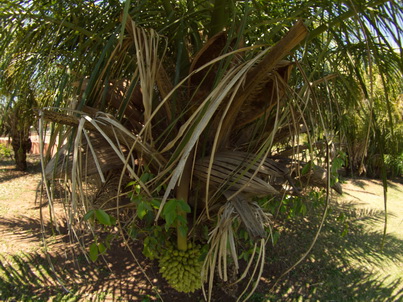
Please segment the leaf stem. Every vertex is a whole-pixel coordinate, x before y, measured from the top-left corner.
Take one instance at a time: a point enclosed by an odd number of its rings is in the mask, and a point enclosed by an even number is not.
[[[184,168],[178,187],[176,194],[176,198],[183,200],[186,204],[188,201],[189,189],[191,177],[191,173],[193,156],[192,155],[194,151],[192,151],[189,156],[185,164]],[[185,251],[187,248],[187,234],[183,234],[183,231],[180,230],[180,226],[181,222],[178,220],[177,227],[177,249]],[[177,213],[184,218],[187,224],[187,215],[183,210]]]

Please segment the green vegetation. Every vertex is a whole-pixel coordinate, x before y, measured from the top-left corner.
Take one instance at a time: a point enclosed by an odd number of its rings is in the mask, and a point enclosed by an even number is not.
[[[180,292],[189,293],[201,288],[202,283],[201,276],[202,265],[200,247],[196,246],[194,247],[190,242],[185,251],[176,249],[171,246],[168,247],[161,257],[159,262],[160,272],[163,276],[173,288]]]
[[[12,157],[12,150],[7,146],[3,144],[0,144],[0,159],[5,160],[3,159],[8,159]]]

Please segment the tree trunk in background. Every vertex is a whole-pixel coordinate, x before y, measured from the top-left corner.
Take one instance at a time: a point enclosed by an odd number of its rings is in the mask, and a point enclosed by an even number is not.
[[[12,137],[12,145],[14,153],[14,156],[16,164],[16,169],[20,171],[26,171],[27,169],[27,164],[26,157],[27,159],[27,154],[30,150],[32,145],[29,135],[26,135],[27,131],[16,131],[16,132],[12,134],[11,139]]]

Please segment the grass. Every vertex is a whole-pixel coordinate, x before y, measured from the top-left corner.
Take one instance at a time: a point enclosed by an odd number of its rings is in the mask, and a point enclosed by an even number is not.
[[[403,214],[401,200],[403,186],[391,184],[388,192],[390,221],[384,247],[381,247],[383,236],[383,201],[378,194],[382,189],[377,181],[363,180],[361,189],[353,180],[347,184],[347,190],[343,197],[333,204],[326,223],[312,252],[303,263],[298,266],[288,275],[268,294],[267,288],[272,286],[273,282],[278,276],[295,262],[306,250],[314,236],[314,230],[318,223],[318,217],[320,209],[311,208],[303,219],[297,219],[288,222],[276,246],[270,249],[267,270],[272,272],[273,278],[266,281],[267,287],[262,286],[259,293],[255,294],[252,301],[304,301],[308,300],[317,301],[401,301],[403,297],[403,240],[401,231]],[[373,199],[367,197],[373,193]]]

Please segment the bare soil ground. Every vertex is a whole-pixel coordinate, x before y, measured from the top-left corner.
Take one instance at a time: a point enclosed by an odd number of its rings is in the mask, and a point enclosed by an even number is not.
[[[12,165],[0,166],[0,213],[1,218],[0,227],[0,253],[14,253],[23,251],[30,252],[40,249],[41,243],[38,238],[39,232],[37,221],[39,212],[38,207],[35,203],[35,194],[40,179],[40,175],[37,170],[37,167],[31,166],[27,173],[14,170]]]
[[[384,211],[382,185],[380,181],[364,179],[349,179],[343,186],[344,196],[333,202],[332,210],[313,250],[304,261],[274,287],[274,281],[306,251],[315,235],[320,209],[312,209],[312,215],[285,222],[278,243],[267,247],[267,262],[261,282],[256,293],[251,297],[250,301],[298,301],[302,300],[337,301],[399,301],[403,296],[403,185],[400,181],[389,182],[388,201],[388,227],[385,244],[381,249]],[[159,275],[156,263],[145,259],[142,255],[140,246],[134,248],[139,263],[135,262],[129,252],[119,244],[107,256],[107,264],[92,265],[88,263],[77,248],[70,245],[65,226],[57,233],[49,220],[47,203],[41,205],[36,199],[38,184],[41,178],[39,161],[37,157],[30,156],[28,173],[16,171],[11,160],[0,160],[0,300],[12,297],[10,301],[46,301],[51,298],[55,301],[149,301],[154,300],[175,301],[204,301],[200,291],[192,295],[179,294],[169,288]],[[213,301],[235,301],[239,291],[223,286],[213,297]],[[40,213],[41,207],[47,234],[56,233],[45,241],[50,255],[45,257],[45,247],[42,239]],[[62,211],[61,204],[55,211]],[[143,268],[148,277],[143,274]]]
[[[16,171],[12,160],[0,160],[0,301],[8,298],[12,301],[47,301],[51,298],[57,301],[145,301],[157,300],[172,301],[202,301],[202,295],[200,291],[192,295],[178,293],[167,285],[158,272],[158,263],[146,259],[142,254],[142,246],[133,246],[134,256],[121,244],[116,243],[104,258],[95,264],[89,263],[77,245],[71,245],[64,220],[58,222],[59,231],[55,230],[55,225],[49,219],[49,210],[48,205],[40,196],[41,167],[38,156],[29,156],[28,172]],[[230,301],[225,293],[219,292],[216,301]],[[63,217],[64,211],[60,203],[55,209],[59,217]],[[44,242],[42,230],[44,231],[46,239]],[[137,262],[133,259],[135,255]]]

